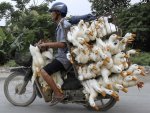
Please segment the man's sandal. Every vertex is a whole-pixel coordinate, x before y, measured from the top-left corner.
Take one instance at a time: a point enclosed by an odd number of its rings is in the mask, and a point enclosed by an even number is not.
[[[62,95],[64,96],[53,96],[53,98],[49,105],[51,106],[55,105],[60,102],[66,98],[66,96]]]

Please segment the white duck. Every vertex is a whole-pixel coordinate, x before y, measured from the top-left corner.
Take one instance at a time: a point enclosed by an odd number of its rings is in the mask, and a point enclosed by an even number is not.
[[[115,65],[121,65],[123,61],[122,62],[123,57],[124,59],[126,55],[124,52],[121,52],[117,53],[117,54],[113,56],[113,61]]]
[[[145,73],[140,69],[136,69],[136,71],[135,69],[131,75],[136,76],[140,76],[138,75],[145,76]]]
[[[121,66],[120,68],[118,65],[113,65],[112,68],[110,68],[111,73],[118,73],[118,74],[122,72]]]
[[[103,66],[107,68],[108,69],[114,68],[113,67],[114,65],[113,60],[110,56],[110,58],[108,57],[109,60],[105,59],[103,62]]]
[[[96,45],[101,48],[101,49],[106,51],[107,50],[107,46],[105,42],[103,41],[101,40],[103,39],[97,38],[96,41]]]
[[[117,46],[120,50],[121,51],[125,50],[127,43],[128,40],[134,40],[134,34],[130,33],[127,33],[123,38],[118,44]]]
[[[121,37],[116,34],[112,34],[109,38],[108,41],[109,44],[113,44],[117,42]]]
[[[79,53],[83,50],[79,48],[72,48],[71,51],[73,53],[77,56],[79,54],[81,54]]]
[[[81,52],[75,57],[75,60],[79,63],[85,64],[90,60],[89,51],[90,50],[85,51],[84,49],[83,51],[79,51]]]
[[[82,44],[80,44],[75,36],[69,31],[67,34],[67,38],[69,42],[70,42],[75,46],[79,48],[83,48]]]
[[[104,17],[104,20],[107,33],[108,34],[112,33],[117,31],[116,26],[113,24],[108,22],[108,17]]]
[[[128,92],[128,89],[124,87],[124,86],[120,84],[115,83],[114,82],[113,87],[115,91],[121,90],[126,93]]]
[[[96,65],[95,64],[92,64],[88,65],[88,69],[87,69],[89,73],[90,71],[90,74],[94,74],[90,76],[93,78],[95,78],[97,74],[98,75],[100,72],[100,68],[96,67]]]
[[[100,24],[100,29],[103,36],[106,36],[107,34],[107,29],[105,24],[105,20],[103,24]],[[104,18],[103,19],[104,21]]]
[[[41,53],[42,57],[44,61],[45,65],[49,63],[53,60],[53,50],[54,49],[50,48],[48,50]]]
[[[129,65],[127,61],[128,60],[124,61],[122,64],[122,68],[121,66],[122,70],[128,69]]]
[[[118,96],[117,92],[116,92],[112,90],[107,89],[103,87],[100,88],[105,91],[106,94],[110,95],[116,99],[117,100],[119,100],[119,96]]]
[[[85,79],[86,71],[81,67],[79,67],[78,72],[79,76],[78,77],[79,80],[81,81]]]
[[[94,46],[92,49],[92,51],[98,54],[98,56],[99,54],[101,58],[107,62],[110,62],[110,58],[108,57],[106,53],[103,52],[103,51],[99,46],[95,45]]]
[[[70,52],[69,51],[66,55],[68,60],[73,64],[73,59]]]
[[[96,105],[95,101],[94,101],[98,94],[90,85],[90,83],[89,85],[86,81],[81,84],[84,86],[85,91],[84,92],[86,96],[87,100],[88,99],[90,106],[96,109],[98,109],[97,105]],[[86,93],[87,93],[87,94],[86,95]]]
[[[32,65],[33,75],[31,80],[33,84],[34,82],[34,81],[38,74],[40,77],[40,70],[44,65],[45,63],[41,53],[40,52],[39,48],[37,46],[35,47],[31,45],[30,45],[29,49],[32,56],[33,62],[32,60]]]
[[[138,54],[138,52],[134,49],[130,49],[132,50],[128,50],[126,53],[128,58],[130,58],[130,56],[134,54]]]
[[[136,64],[132,64],[132,66],[131,64],[127,70],[128,71],[134,72],[133,71],[140,68],[140,66]]]
[[[90,52],[89,56],[91,61],[92,61],[96,62],[101,60],[101,58],[98,54],[98,52],[92,52],[94,51]]]
[[[110,25],[111,33],[118,31],[118,27],[111,23],[109,23]]]
[[[116,54],[112,51],[116,51],[113,49],[116,49],[116,42],[118,42],[121,37],[115,34],[112,34],[109,38],[107,42],[106,40],[106,45],[109,47],[111,54]]]
[[[84,20],[80,20],[77,26],[78,26],[79,29],[83,32],[85,32],[88,28],[88,23],[86,22],[85,24]]]
[[[136,86],[137,85],[138,87],[138,83],[142,81],[130,81],[128,82],[123,82],[123,86],[126,88]]]
[[[97,92],[101,94],[103,94],[101,95],[105,97],[106,96],[106,92],[105,94],[104,90],[102,90],[101,86],[100,86],[96,80],[97,79],[92,79],[85,81]]]
[[[108,78],[111,73],[110,70],[106,69],[108,68],[102,67],[101,68],[101,75],[105,84],[106,88],[111,89],[112,89],[112,85],[109,80],[109,78]]]
[[[97,32],[96,29],[88,28],[86,32],[88,38],[92,41],[94,41],[95,40],[97,36]]]
[[[128,82],[131,81],[137,81],[137,77],[135,76],[126,76],[124,79],[124,81]]]

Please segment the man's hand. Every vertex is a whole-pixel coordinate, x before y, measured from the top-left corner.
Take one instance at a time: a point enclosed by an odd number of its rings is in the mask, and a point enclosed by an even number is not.
[[[40,43],[37,45],[41,52],[49,50],[48,49],[48,47],[46,43]]]
[[[43,43],[42,40],[39,40],[39,42],[34,44],[34,46],[37,46]]]

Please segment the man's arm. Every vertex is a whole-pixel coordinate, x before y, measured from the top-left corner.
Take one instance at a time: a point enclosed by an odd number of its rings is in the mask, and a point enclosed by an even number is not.
[[[42,43],[37,46],[40,48],[46,48],[44,47],[53,48],[62,48],[66,47],[66,46],[65,42],[48,42],[46,43]]]

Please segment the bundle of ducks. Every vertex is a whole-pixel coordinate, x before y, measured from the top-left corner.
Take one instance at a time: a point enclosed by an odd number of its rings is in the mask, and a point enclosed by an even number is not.
[[[139,52],[133,49],[129,50],[126,49],[128,43],[132,43],[135,37],[135,34],[129,33],[127,33],[123,36],[118,36],[116,32],[118,31],[118,28],[113,24],[108,22],[108,18],[106,17],[100,17],[99,19],[91,21],[92,22],[85,22],[82,20],[76,25],[71,27],[70,30],[67,34],[67,38],[68,40],[71,44],[71,52],[67,54],[67,57],[71,62],[76,64],[78,72],[78,78],[81,82],[84,88],[83,92],[88,100],[91,107],[96,107],[95,99],[99,93],[103,96],[109,95],[113,96],[116,100],[120,100],[119,99],[118,91],[121,90],[126,93],[128,92],[128,87],[136,86],[140,85],[137,83],[143,83],[139,81],[138,76],[144,76],[144,69],[143,67],[136,64],[132,64],[130,61],[130,56]]]

